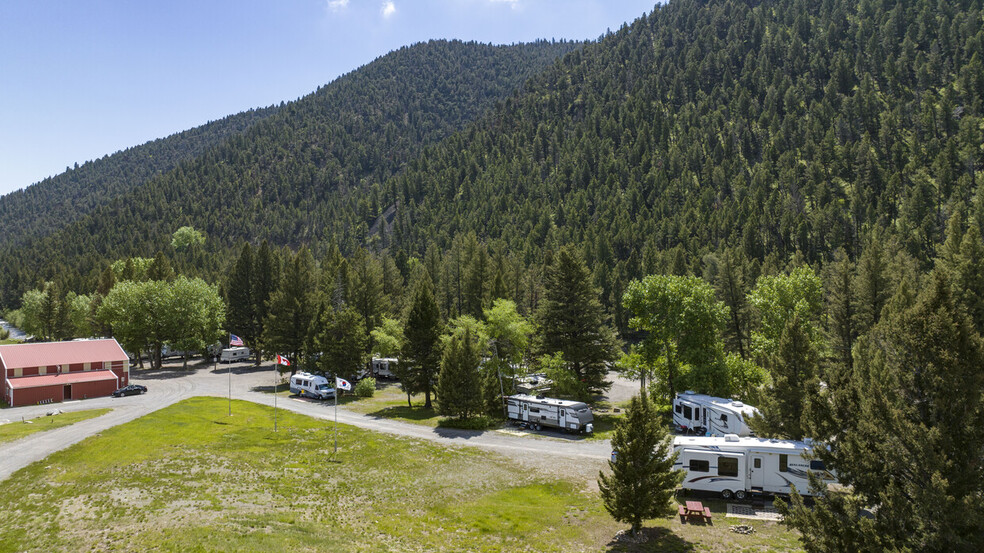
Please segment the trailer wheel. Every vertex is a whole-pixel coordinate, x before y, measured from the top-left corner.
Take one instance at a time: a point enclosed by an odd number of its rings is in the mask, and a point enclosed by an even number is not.
[[[726,489],[721,492],[721,495],[722,499],[726,500],[730,500],[732,498],[733,494],[731,490]]]
[[[745,490],[737,490],[735,493],[735,499],[739,501],[743,501],[747,499],[747,494]]]
[[[538,423],[535,423],[534,426],[534,430],[539,431],[540,431],[541,427],[542,426]]]

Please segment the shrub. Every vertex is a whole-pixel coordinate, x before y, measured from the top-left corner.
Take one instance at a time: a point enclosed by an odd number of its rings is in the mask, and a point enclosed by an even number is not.
[[[438,426],[444,428],[451,428],[467,430],[486,430],[498,424],[493,418],[485,415],[478,415],[466,419],[452,418],[443,418],[438,421]]]
[[[361,379],[355,386],[354,390],[355,396],[364,398],[373,397],[376,387],[376,379],[369,377]]]

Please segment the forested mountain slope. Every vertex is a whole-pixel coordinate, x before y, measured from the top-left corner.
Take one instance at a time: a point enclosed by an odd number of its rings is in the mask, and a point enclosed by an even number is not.
[[[276,111],[276,107],[245,111],[181,132],[90,161],[32,185],[0,197],[0,245],[17,245],[28,239],[41,237],[64,227],[117,197],[144,184],[147,180],[171,170],[179,163],[194,158],[233,135],[238,134]]]
[[[171,233],[182,225],[192,225],[210,236],[209,248],[220,249],[238,239],[272,238],[275,243],[296,245],[338,235],[352,244],[361,243],[384,208],[379,200],[382,183],[427,145],[449,136],[515,91],[526,79],[578,45],[570,42],[542,42],[509,46],[495,46],[455,41],[433,41],[402,48],[342,77],[306,97],[281,107],[277,114],[233,138],[102,207],[58,233],[22,244],[7,244],[0,252],[0,285],[7,305],[40,278],[69,275],[70,280],[90,284],[106,262],[130,255],[151,255],[168,247]],[[195,271],[209,273],[226,261],[205,257]]]
[[[780,0],[763,2],[674,0],[609,36],[574,53],[526,85],[525,92],[482,121],[422,155],[386,187],[383,202],[398,206],[394,235],[399,247],[418,254],[432,240],[445,249],[455,234],[473,230],[481,237],[502,238],[513,252],[538,251],[541,247],[570,242],[583,243],[607,296],[617,284],[658,270],[663,251],[682,251],[686,265],[699,274],[704,253],[738,246],[749,259],[767,260],[780,267],[798,251],[809,262],[824,261],[839,247],[856,257],[867,232],[880,227],[926,268],[935,254],[951,214],[962,211],[984,228],[984,118],[984,24],[980,1],[921,1],[881,2]],[[616,288],[610,297],[615,305],[622,292]]]

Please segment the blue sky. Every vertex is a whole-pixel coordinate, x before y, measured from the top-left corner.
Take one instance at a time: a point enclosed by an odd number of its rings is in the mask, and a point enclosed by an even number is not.
[[[452,38],[500,44],[546,39],[592,39],[653,9],[654,0],[187,0],[160,1],[94,0],[86,1],[6,0],[0,3],[0,195],[63,172],[65,168],[248,109],[293,100],[398,47],[430,39]]]

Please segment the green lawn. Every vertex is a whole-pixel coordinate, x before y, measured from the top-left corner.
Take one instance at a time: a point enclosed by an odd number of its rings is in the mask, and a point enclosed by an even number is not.
[[[499,455],[474,448],[452,448],[341,426],[338,457],[332,459],[331,424],[320,420],[280,411],[279,432],[272,432],[272,408],[237,400],[230,418],[223,398],[193,398],[90,438],[17,472],[4,483],[0,501],[0,551],[601,551],[782,550],[799,545],[794,534],[773,523],[761,523],[752,537],[731,534],[722,515],[711,527],[681,525],[677,519],[654,521],[647,526],[654,540],[628,548],[617,547],[611,540],[624,527],[607,516],[591,481],[542,476]]]
[[[98,409],[68,412],[53,416],[41,417],[22,422],[18,420],[0,426],[0,444],[16,440],[37,432],[45,431],[63,427],[108,413],[112,409]]]

